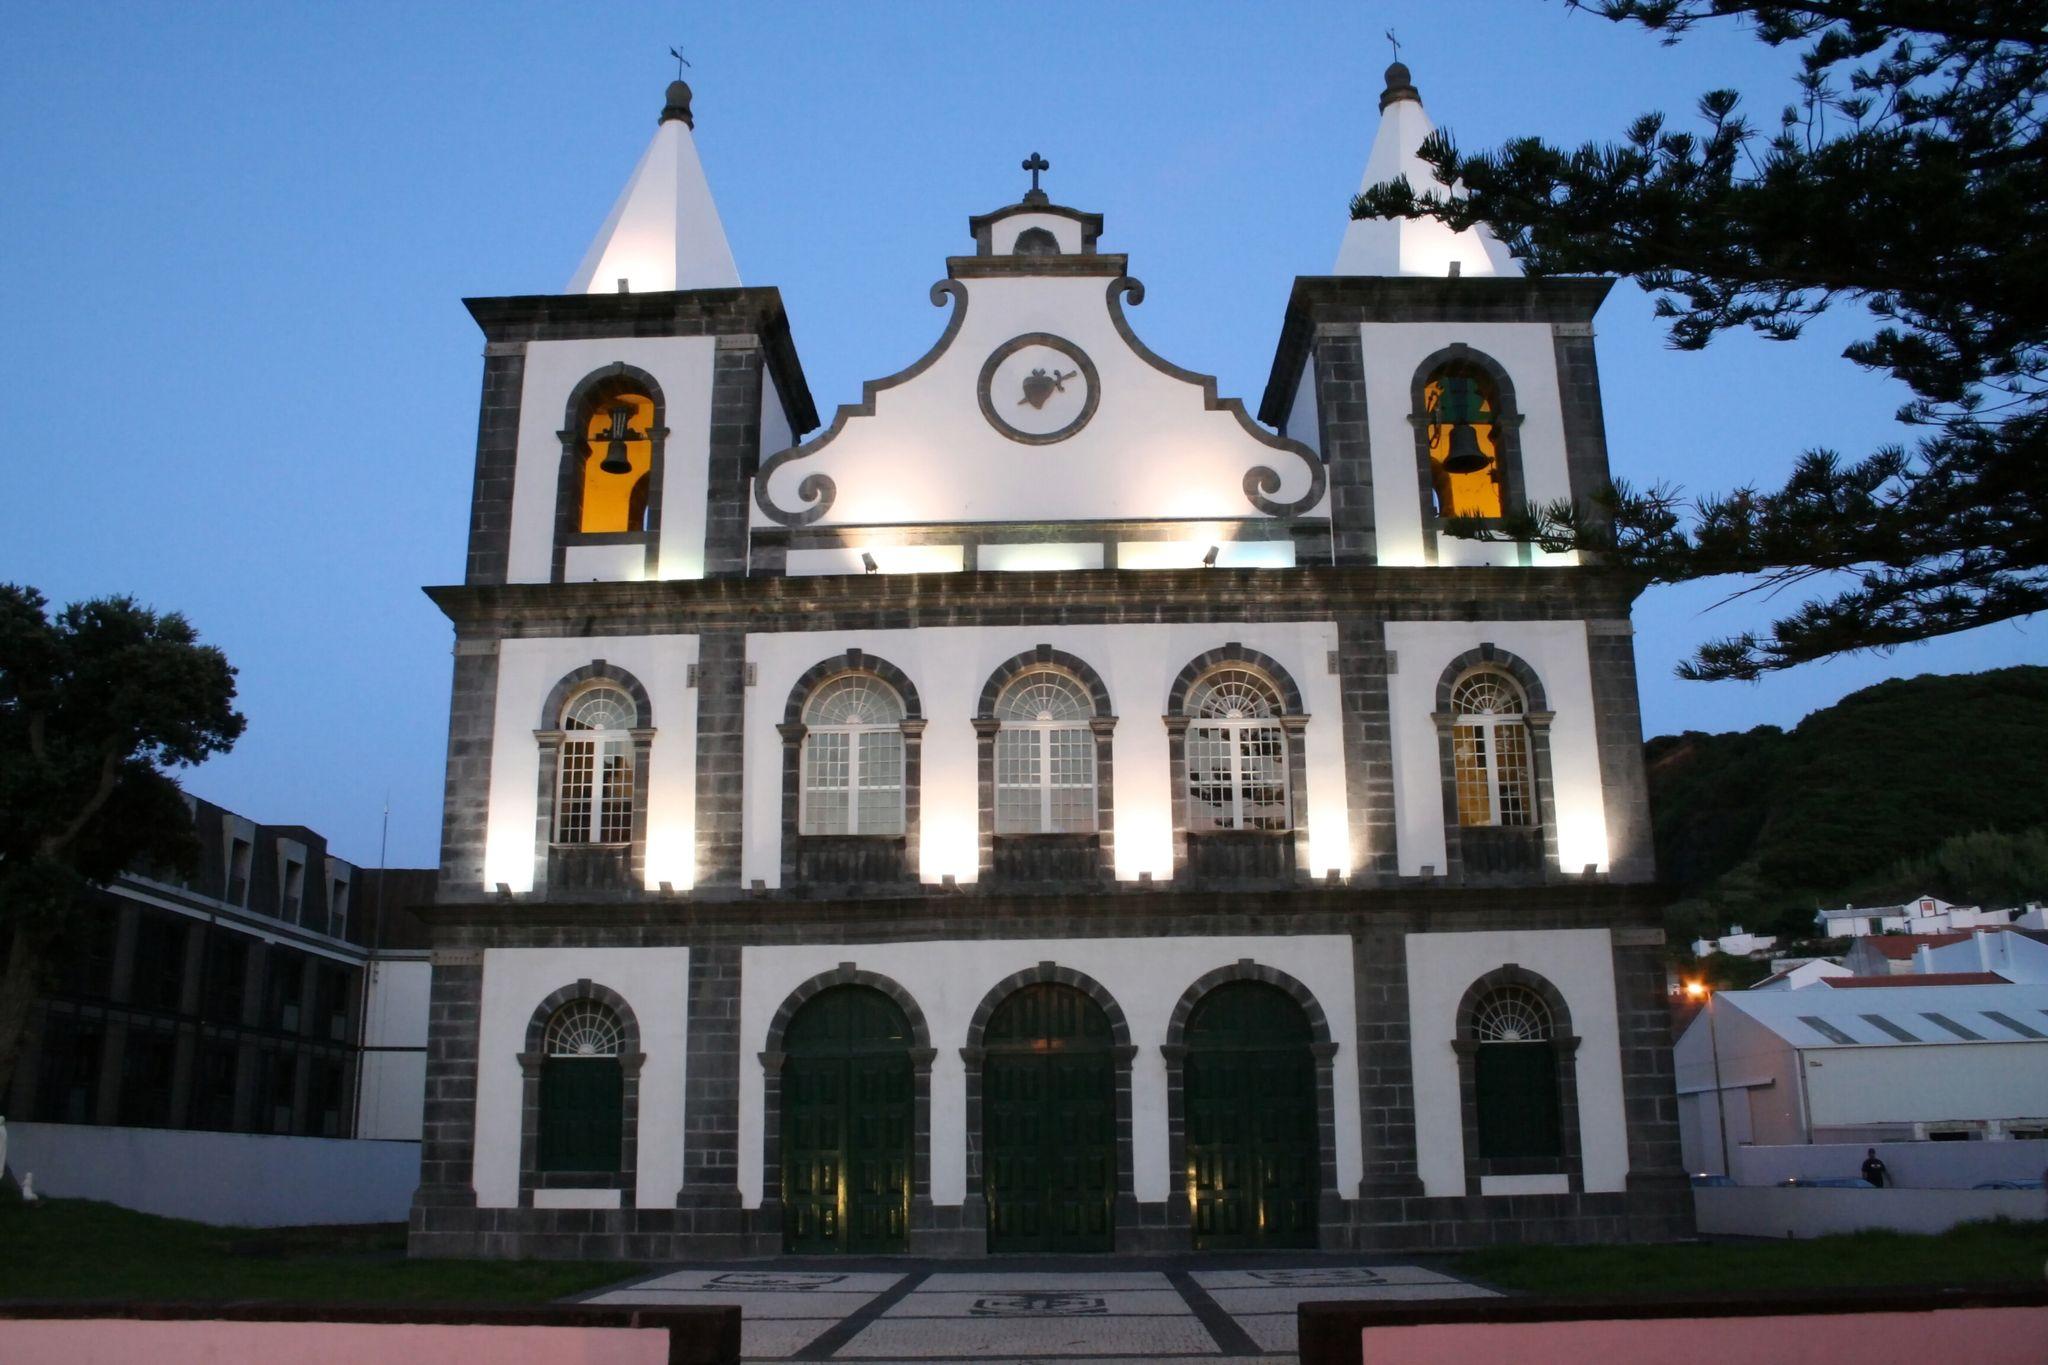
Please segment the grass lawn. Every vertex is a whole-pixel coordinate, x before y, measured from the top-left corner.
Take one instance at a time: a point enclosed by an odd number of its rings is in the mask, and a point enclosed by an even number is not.
[[[1737,1291],[1774,1288],[1839,1288],[1907,1285],[1930,1288],[2021,1282],[2040,1284],[2048,1263],[2048,1222],[1987,1222],[1964,1225],[1941,1235],[1923,1236],[1877,1231],[1807,1240],[1723,1242],[1649,1246],[1496,1248],[1455,1256],[1449,1268],[1503,1289],[1540,1294],[1658,1294],[1712,1290]]]
[[[536,1303],[588,1290],[632,1276],[637,1267],[615,1263],[406,1260],[403,1224],[273,1229],[223,1228],[141,1214],[104,1203],[59,1199],[27,1204],[0,1200],[0,1299],[277,1300],[339,1302]]]

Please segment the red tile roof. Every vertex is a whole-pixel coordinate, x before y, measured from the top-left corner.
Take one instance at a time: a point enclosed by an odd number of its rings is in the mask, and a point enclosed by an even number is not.
[[[1946,932],[1948,933],[1870,936],[1862,940],[1882,956],[1892,960],[1911,960],[1920,946],[1939,947],[1968,940],[1972,934],[1968,931]]]
[[[1821,983],[1831,988],[1889,988],[1906,987],[2011,984],[2008,979],[1996,973],[1982,971],[1894,975],[1871,977],[1823,977]]]

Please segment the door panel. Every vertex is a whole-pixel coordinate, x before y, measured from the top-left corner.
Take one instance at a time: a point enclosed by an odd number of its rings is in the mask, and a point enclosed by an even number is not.
[[[781,1072],[783,1198],[785,1213],[785,1249],[792,1252],[883,1252],[904,1250],[907,1242],[914,1128],[914,1084],[908,1024],[900,1009],[884,995],[867,987],[843,986],[822,992],[800,1010],[784,1036],[787,1053]]]
[[[1315,1065],[1311,1032],[1299,1005],[1277,988],[1257,982],[1228,983],[1204,997],[1190,1017],[1183,1073],[1186,1157],[1192,1172],[1191,1217],[1196,1249],[1315,1247],[1321,1174]]]
[[[989,1209],[989,1249],[993,1252],[1080,1252],[1113,1250],[1117,1166],[1114,1059],[1107,1016],[1085,994],[1070,987],[1048,984],[1023,988],[999,1006],[987,1029],[982,1094],[984,1186]]]

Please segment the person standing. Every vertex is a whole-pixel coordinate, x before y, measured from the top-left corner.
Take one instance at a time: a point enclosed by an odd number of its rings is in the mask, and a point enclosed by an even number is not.
[[[1885,1188],[1888,1178],[1888,1169],[1883,1161],[1877,1155],[1874,1148],[1868,1148],[1866,1159],[1861,1166],[1861,1175],[1872,1187]]]

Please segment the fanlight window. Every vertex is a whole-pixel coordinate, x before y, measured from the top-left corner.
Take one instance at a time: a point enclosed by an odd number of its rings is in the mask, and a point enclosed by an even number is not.
[[[586,450],[581,472],[581,515],[579,529],[586,533],[642,532],[647,528],[653,454],[654,403],[650,397],[637,391],[602,391],[589,402],[583,424]]]
[[[1477,1041],[1484,1043],[1522,1043],[1547,1041],[1552,1033],[1551,1015],[1548,1005],[1536,992],[1521,986],[1503,986],[1484,997],[1474,1011],[1472,1027]]]
[[[1278,717],[1282,707],[1276,691],[1263,676],[1246,668],[1225,668],[1209,674],[1194,688],[1187,705],[1191,721],[1186,730],[1185,753],[1189,795],[1189,829],[1195,831],[1242,830],[1280,831],[1289,828],[1287,745]]]
[[[632,840],[634,792],[633,749],[630,731],[638,719],[633,701],[618,688],[596,687],[577,695],[566,708],[561,722],[564,735],[560,753],[554,841],[561,844],[626,844]]]
[[[870,674],[846,674],[824,683],[813,693],[804,710],[802,833],[814,835],[857,834],[898,835],[904,833],[904,705],[896,693]]]
[[[1522,692],[1508,677],[1496,671],[1485,670],[1465,676],[1453,689],[1451,704],[1453,715],[1452,744],[1459,822],[1466,826],[1530,826],[1536,823],[1531,777],[1531,749]]]
[[[997,833],[1086,833],[1096,829],[1095,740],[1089,724],[1094,708],[1079,684],[1068,676],[1048,669],[1027,673],[1012,682],[999,699],[994,712],[1002,724],[995,737],[996,827]]]
[[[1454,362],[1436,370],[1425,384],[1423,398],[1431,477],[1438,515],[1498,518],[1503,514],[1502,475],[1495,413],[1500,410],[1498,395],[1491,380],[1476,366]]]
[[[618,1056],[622,1049],[622,1032],[617,1015],[609,1008],[594,1001],[578,1000],[564,1006],[550,1019],[545,1035],[544,1054],[552,1058],[593,1058]]]

